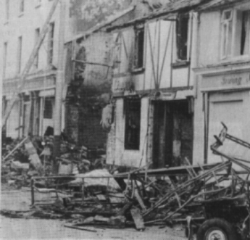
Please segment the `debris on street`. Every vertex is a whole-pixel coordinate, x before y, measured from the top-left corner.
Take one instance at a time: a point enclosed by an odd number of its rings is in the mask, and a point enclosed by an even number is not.
[[[25,143],[26,148],[20,147],[16,154],[8,157],[3,163],[3,176],[10,181],[21,181],[31,187],[32,201],[32,211],[23,213],[2,211],[4,215],[15,217],[63,218],[70,222],[65,227],[89,231],[83,226],[92,226],[110,228],[117,228],[134,227],[140,231],[144,231],[146,226],[158,225],[163,226],[177,226],[181,224],[187,229],[187,234],[190,238],[193,233],[198,231],[198,236],[202,236],[202,225],[207,219],[228,218],[236,225],[239,233],[249,238],[249,199],[250,193],[249,184],[250,169],[249,163],[221,150],[224,141],[228,140],[250,149],[250,144],[231,136],[227,134],[227,129],[223,128],[222,132],[216,139],[216,143],[211,146],[211,150],[217,155],[222,157],[222,161],[218,163],[192,166],[186,158],[183,166],[160,169],[148,169],[144,167],[124,172],[119,172],[119,168],[113,169],[113,175],[105,167],[99,168],[99,165],[87,158],[86,148],[82,148],[76,153],[65,151],[61,161],[58,161],[60,175],[56,176],[45,174],[45,167],[48,163],[41,157],[41,166],[32,163],[33,158],[28,157],[36,154],[35,149],[31,142]],[[232,219],[229,212],[238,209],[238,213]],[[14,144],[5,147],[4,151],[12,151]],[[62,147],[68,149],[69,145],[64,142]],[[17,153],[21,154],[22,158],[17,158]],[[43,147],[42,155],[46,155]],[[43,171],[39,170],[43,165]],[[30,149],[27,151],[27,144]],[[36,159],[40,159],[37,154]]]

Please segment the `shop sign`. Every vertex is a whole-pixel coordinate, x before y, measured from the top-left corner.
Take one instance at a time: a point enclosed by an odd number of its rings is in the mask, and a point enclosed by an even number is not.
[[[214,76],[205,76],[203,77],[201,87],[202,85],[202,90],[212,90],[221,89],[248,88],[250,87],[250,72],[245,72],[241,73],[237,73],[224,75]]]
[[[125,91],[126,90],[130,90],[130,89],[132,86],[131,76],[129,74],[128,76],[124,76],[115,78],[113,80],[113,84],[112,89],[113,93],[120,93]]]

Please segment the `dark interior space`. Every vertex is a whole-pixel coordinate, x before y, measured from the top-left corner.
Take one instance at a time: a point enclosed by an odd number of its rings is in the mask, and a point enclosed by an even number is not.
[[[192,161],[193,133],[193,115],[190,109],[190,104],[189,100],[181,100],[177,101],[154,101],[154,113],[153,148],[153,164],[154,168],[170,167],[177,166],[181,165],[184,158],[188,158],[191,163]]]

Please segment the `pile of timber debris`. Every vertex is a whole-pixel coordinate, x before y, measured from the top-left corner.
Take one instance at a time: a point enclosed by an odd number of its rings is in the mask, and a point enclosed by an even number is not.
[[[249,217],[250,192],[249,187],[250,183],[249,179],[250,173],[249,161],[234,157],[229,153],[221,149],[222,143],[226,138],[241,145],[250,149],[250,144],[226,134],[221,134],[217,139],[216,143],[210,147],[214,153],[221,157],[222,161],[212,164],[193,166],[186,160],[186,165],[184,166],[160,169],[153,169],[141,168],[121,173],[117,168],[114,174],[110,174],[108,170],[104,169],[94,170],[87,172],[61,176],[33,177],[31,181],[32,203],[32,210],[31,217],[60,218],[69,219],[70,224],[64,225],[67,227],[78,228],[84,230],[83,226],[87,226],[121,228],[128,226],[132,226],[139,230],[144,230],[145,226],[158,225],[164,226],[179,223],[190,225],[190,221],[197,222],[197,227],[205,220],[208,215],[217,216],[215,211],[222,210],[223,215],[229,214],[231,208],[215,209],[211,208],[209,213],[204,212],[204,204],[209,203],[216,202],[218,206],[222,206],[225,202],[234,201],[238,204],[243,204],[247,210],[243,213],[239,213],[237,220],[238,228],[242,227]],[[2,214],[9,215],[13,213],[7,212],[2,212]]]
[[[32,182],[33,204],[29,217],[36,218],[58,218],[69,219],[70,224],[65,225],[68,227],[90,226],[103,227],[123,228],[127,226],[134,226],[139,230],[144,230],[145,226],[158,225],[172,225],[176,223],[186,223],[187,219],[200,220],[204,220],[203,203],[205,201],[231,199],[247,194],[247,186],[244,179],[239,176],[232,166],[231,160],[220,163],[193,167],[193,166],[178,167],[165,169],[149,170],[138,169],[129,172],[111,175],[106,169],[94,170],[87,173],[68,176],[54,177],[33,177]],[[22,213],[11,213],[7,211],[1,213],[9,216],[22,217]],[[249,169],[247,175],[250,175]],[[25,216],[27,219],[27,212]]]
[[[1,179],[3,184],[8,183],[6,184],[10,187],[18,188],[26,186],[30,186],[30,181],[33,176],[49,176],[53,174],[53,162],[56,162],[56,167],[59,175],[84,173],[94,169],[103,168],[105,161],[105,151],[102,149],[89,149],[83,146],[79,147],[67,141],[62,138],[60,149],[61,155],[58,159],[54,159],[53,154],[53,146],[54,140],[53,136],[46,136],[42,137],[35,136],[31,137],[28,137],[16,140],[10,138],[6,138],[2,145],[2,158]]]

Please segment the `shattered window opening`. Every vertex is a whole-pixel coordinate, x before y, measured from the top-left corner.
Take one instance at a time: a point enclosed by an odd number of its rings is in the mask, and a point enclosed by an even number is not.
[[[177,38],[176,36],[177,44],[177,58],[180,60],[187,60],[187,52],[188,34],[188,26],[189,18],[188,14],[181,14],[183,15],[179,15],[176,26]]]
[[[248,10],[249,11],[244,11],[240,14],[241,16],[241,35],[240,40],[241,38],[240,47],[240,55],[244,55],[249,54],[249,50],[250,32],[250,11]]]
[[[54,39],[54,29],[55,25],[54,27],[55,24],[54,23],[50,23],[50,27],[48,43],[48,64],[52,64],[53,60],[53,55]]]
[[[4,48],[3,63],[3,80],[5,77],[6,73],[7,59],[7,54],[8,44],[6,41],[4,44]]]
[[[139,150],[140,146],[140,121],[141,115],[140,117],[141,106],[141,102],[139,98],[135,98],[137,99],[127,99],[124,101],[125,111],[125,149],[130,150]]]
[[[22,62],[21,64],[22,56],[22,37],[20,37],[22,36],[18,37],[18,46],[17,61],[17,73],[20,73],[21,69],[21,66]]]
[[[250,47],[249,41],[250,43],[250,11],[248,10],[234,10],[236,11],[230,10],[225,10],[222,14],[222,28],[221,51],[221,55],[222,59],[233,57],[248,55],[250,51]]]
[[[40,34],[40,29],[38,28],[36,29],[35,30],[35,44],[34,42],[35,46],[37,42]],[[38,68],[39,60],[39,50],[37,53],[36,59],[35,57],[34,65],[36,69]]]
[[[52,98],[45,98],[44,105],[44,118],[47,119],[52,119],[53,115],[53,105]]]
[[[142,68],[144,63],[144,30],[144,26],[140,26],[135,29],[135,48],[134,63],[134,67],[135,69]]]
[[[231,55],[232,36],[232,12],[230,9],[229,11],[225,11],[223,14],[222,25],[222,57],[224,58]]]

